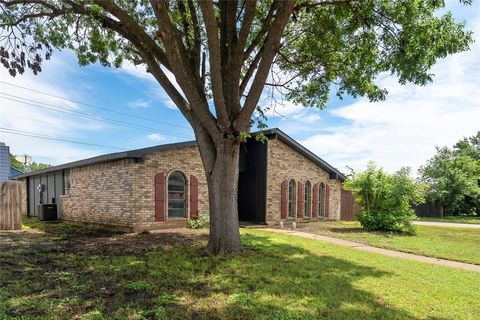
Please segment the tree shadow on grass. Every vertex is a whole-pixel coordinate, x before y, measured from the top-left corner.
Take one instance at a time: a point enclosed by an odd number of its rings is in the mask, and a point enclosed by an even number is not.
[[[417,234],[413,233],[406,232],[384,231],[374,231],[366,230],[360,227],[356,228],[331,228],[328,230],[334,233],[345,234],[370,234],[383,237],[384,238],[388,238],[409,237],[413,237]]]
[[[61,220],[53,221],[41,221],[34,218],[24,219],[24,225],[30,228],[33,228],[55,238],[66,239],[75,239],[87,237],[87,238],[108,237],[124,233],[123,231],[118,228],[86,223],[65,221]]]
[[[318,233],[321,231],[327,231],[334,234],[372,234],[383,237],[387,238],[396,237],[406,237],[415,236],[415,233],[402,232],[388,231],[377,231],[367,230],[359,226],[337,227],[324,227],[307,226],[305,227],[300,227],[299,230],[306,232],[314,233]],[[320,232],[322,234],[331,235],[329,234]]]
[[[369,232],[361,227],[342,228],[338,228],[332,227],[333,228],[328,228],[329,231],[337,233],[367,233]]]
[[[367,291],[356,288],[355,282],[368,277],[384,277],[390,275],[377,269],[360,265],[328,255],[321,255],[294,245],[276,242],[267,236],[244,235],[245,254],[237,257],[215,257],[204,254],[206,234],[172,232],[157,234],[125,235],[77,240],[61,241],[46,234],[44,238],[0,252],[0,318],[45,319],[66,319],[83,316],[99,319],[147,318],[184,319],[316,319],[320,318],[341,319],[414,319],[415,317],[404,310],[386,305],[381,298]],[[45,243],[53,244],[45,250]]]
[[[385,304],[381,298],[371,293],[354,287],[354,283],[364,278],[389,276],[389,273],[373,268],[360,265],[328,255],[319,255],[294,245],[273,242],[267,237],[248,235],[246,243],[247,253],[244,263],[236,267],[231,281],[237,290],[223,310],[229,318],[244,319],[251,315],[262,315],[261,318],[270,319],[316,319],[320,318],[341,319],[414,319],[415,317],[403,310],[394,308]]]
[[[396,237],[406,237],[415,236],[415,233],[402,232],[388,231],[374,231],[365,229],[361,226],[347,225],[344,227],[337,227],[333,225],[338,225],[338,223],[332,225],[328,224],[320,223],[312,223],[299,226],[299,230],[301,231],[313,233],[318,233],[328,235],[332,235],[321,231],[329,232],[335,234],[372,234],[380,236],[387,238]]]

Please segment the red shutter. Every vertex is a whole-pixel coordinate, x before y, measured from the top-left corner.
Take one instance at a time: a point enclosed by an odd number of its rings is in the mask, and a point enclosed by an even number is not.
[[[329,216],[329,200],[330,192],[330,188],[328,184],[326,184],[326,188],[325,203],[325,218],[328,218]]]
[[[198,209],[198,180],[195,176],[191,175],[190,178],[190,218],[193,219],[197,219],[199,214]]]
[[[319,193],[318,189],[319,187],[318,183],[317,183],[313,185],[313,190],[312,211],[312,218],[317,218],[318,214],[318,197]]]
[[[304,208],[304,196],[305,198],[304,191],[304,186],[302,182],[298,182],[297,202],[297,218],[303,218]]]
[[[165,221],[165,176],[163,172],[159,173],[155,176],[155,221]]]
[[[285,180],[281,183],[281,214],[280,218],[282,219],[286,219],[287,218],[288,204],[288,182],[289,181]]]

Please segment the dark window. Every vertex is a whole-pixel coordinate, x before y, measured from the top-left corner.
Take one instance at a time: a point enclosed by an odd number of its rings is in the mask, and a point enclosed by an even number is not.
[[[179,171],[175,171],[170,174],[168,181],[168,217],[177,217],[186,218],[186,180],[183,174]]]
[[[312,198],[311,189],[311,185],[310,181],[306,181],[305,185],[304,196],[304,201],[305,199],[304,206],[304,213],[305,217],[311,217],[311,202]]]
[[[320,183],[319,192],[319,199],[318,204],[319,208],[318,213],[319,211],[319,217],[325,217],[325,189],[326,191],[325,185],[324,183]]]
[[[293,179],[289,181],[288,190],[288,217],[291,218],[295,218],[296,197],[296,186],[295,179],[294,181]]]
[[[69,170],[64,170],[63,173],[63,179],[64,191],[64,195],[68,195],[70,192],[70,174]]]

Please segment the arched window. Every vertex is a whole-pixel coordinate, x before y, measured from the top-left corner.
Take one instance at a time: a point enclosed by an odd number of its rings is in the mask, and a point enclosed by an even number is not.
[[[295,218],[295,214],[296,214],[295,210],[296,206],[296,186],[295,179],[294,181],[293,179],[289,181],[288,188],[288,217],[291,218]]]
[[[319,195],[318,199],[319,199],[318,203],[319,209],[318,207],[319,217],[325,218],[325,196],[326,188],[324,183],[322,182],[319,187]]]
[[[312,200],[311,185],[310,181],[306,181],[305,183],[304,194],[304,213],[305,217],[311,217],[311,211],[312,207],[311,204]]]
[[[172,218],[187,218],[186,203],[186,179],[184,175],[179,171],[174,171],[169,175],[168,180],[168,216]]]

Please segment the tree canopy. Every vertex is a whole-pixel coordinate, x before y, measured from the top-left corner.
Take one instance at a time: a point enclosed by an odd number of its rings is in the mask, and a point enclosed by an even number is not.
[[[428,160],[426,165],[422,166],[419,170],[420,179],[429,185],[427,196],[428,200],[440,202],[445,209],[447,214],[452,215],[476,214],[480,216],[480,131],[475,135],[468,138],[464,138],[457,142],[452,148],[444,147],[437,147],[437,152],[435,156]]]
[[[445,6],[444,1],[392,1],[382,0],[348,1],[222,1],[216,2],[132,0],[126,1],[100,0],[81,1],[27,0],[2,0],[1,27],[2,63],[13,76],[29,68],[35,73],[40,72],[44,58],[50,59],[53,48],[74,50],[81,65],[99,62],[106,66],[121,67],[124,61],[148,65],[148,71],[154,75],[181,110],[188,111],[195,95],[204,105],[209,97],[214,97],[216,116],[204,110],[204,115],[228,122],[240,114],[245,122],[241,129],[247,129],[249,119],[256,106],[265,82],[267,87],[275,87],[284,98],[308,106],[324,107],[333,84],[339,95],[367,96],[372,100],[384,99],[387,92],[375,83],[376,77],[383,72],[395,73],[401,83],[411,82],[422,85],[432,80],[432,74],[428,72],[438,58],[467,49],[472,39],[462,23],[456,23],[449,11],[440,17],[436,12]],[[172,71],[181,89],[174,87],[172,81],[164,76]],[[231,102],[236,106],[231,111],[225,99],[242,100]],[[228,90],[235,91],[231,98],[226,97]],[[192,106],[194,114],[202,113]],[[193,79],[182,79],[181,74]],[[190,90],[183,85],[192,85]]]
[[[30,69],[35,75],[42,70],[44,61],[50,59],[54,49],[69,49],[75,52],[81,65],[98,62],[106,66],[121,67],[124,63],[143,64],[169,96],[193,128],[202,159],[208,183],[211,225],[209,247],[214,252],[241,252],[238,227],[237,198],[239,145],[247,136],[255,120],[260,126],[264,125],[264,110],[269,107],[262,98],[283,99],[309,107],[324,108],[332,89],[338,95],[365,96],[374,101],[384,99],[387,92],[374,81],[381,73],[394,74],[402,84],[409,82],[423,86],[434,77],[429,71],[438,59],[467,49],[473,38],[463,24],[455,22],[451,13],[437,13],[446,6],[443,0],[295,0],[231,1],[154,0],[0,0],[0,61],[13,77]]]

